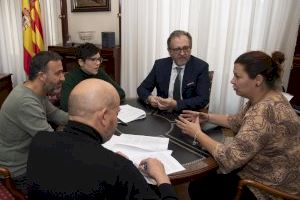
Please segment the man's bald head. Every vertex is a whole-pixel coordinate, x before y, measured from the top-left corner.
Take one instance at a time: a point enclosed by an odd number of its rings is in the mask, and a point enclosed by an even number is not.
[[[98,79],[87,79],[82,81],[77,85],[73,89],[69,97],[68,108],[69,115],[72,116],[82,117],[88,119],[93,113],[97,111],[105,108],[110,109],[120,104],[118,94],[115,88],[109,83],[105,81]]]

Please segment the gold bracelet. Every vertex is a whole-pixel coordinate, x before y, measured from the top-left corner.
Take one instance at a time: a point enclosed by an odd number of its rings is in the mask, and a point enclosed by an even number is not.
[[[197,137],[197,133],[195,133],[194,138],[192,143],[193,145],[197,145],[198,144]]]

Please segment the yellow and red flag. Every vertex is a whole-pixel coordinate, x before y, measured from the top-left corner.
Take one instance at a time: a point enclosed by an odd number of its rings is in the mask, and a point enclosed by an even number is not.
[[[23,30],[23,34],[24,56],[24,69],[27,75],[28,73],[29,75],[29,67],[31,59],[35,54],[43,50],[44,50],[43,34],[41,22],[41,12],[40,7],[39,0],[23,0],[22,5]]]

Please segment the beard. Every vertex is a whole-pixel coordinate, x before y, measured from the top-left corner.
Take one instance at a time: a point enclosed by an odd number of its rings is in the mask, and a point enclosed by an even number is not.
[[[190,60],[190,56],[186,57],[181,57],[174,59],[175,63],[177,66],[181,66],[186,65],[186,63]]]
[[[46,83],[44,86],[44,91],[48,94],[52,94],[58,92],[60,92],[62,86],[61,82],[60,84]]]

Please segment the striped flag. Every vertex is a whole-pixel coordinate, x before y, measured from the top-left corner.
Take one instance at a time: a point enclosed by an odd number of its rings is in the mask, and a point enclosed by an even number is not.
[[[31,59],[35,54],[43,50],[44,50],[43,34],[41,22],[41,12],[40,7],[39,0],[23,0],[22,3],[22,12],[23,30],[23,34],[24,56],[24,69],[27,75],[29,74],[29,67]]]

